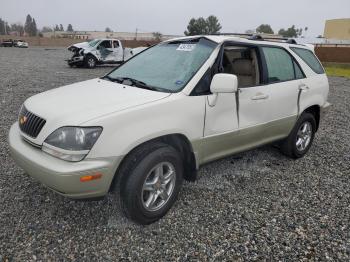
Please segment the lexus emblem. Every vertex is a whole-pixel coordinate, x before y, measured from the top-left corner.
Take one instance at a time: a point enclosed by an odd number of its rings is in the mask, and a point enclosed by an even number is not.
[[[19,121],[21,125],[25,124],[27,120],[27,117],[25,116],[21,116],[23,117],[20,117]]]

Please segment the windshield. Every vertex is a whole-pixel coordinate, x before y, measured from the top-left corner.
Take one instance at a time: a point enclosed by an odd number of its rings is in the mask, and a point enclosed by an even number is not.
[[[129,78],[141,81],[147,85],[164,91],[175,92],[179,91],[185,87],[186,85],[210,56],[217,44],[204,38],[199,38],[195,39],[189,39],[164,43],[158,45],[148,49],[142,53],[136,56],[118,68],[111,72],[108,76],[110,78]]]
[[[96,39],[94,40],[92,40],[88,42],[88,43],[90,47],[94,47],[100,40]]]

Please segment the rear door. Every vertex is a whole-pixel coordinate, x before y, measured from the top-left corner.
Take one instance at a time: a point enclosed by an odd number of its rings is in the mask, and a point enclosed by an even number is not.
[[[123,49],[120,41],[118,40],[113,40],[113,53],[114,61],[117,62],[123,61],[123,55],[124,57],[123,50]]]
[[[290,54],[283,48],[271,46],[262,46],[259,49],[263,75],[263,83],[257,86],[240,88],[239,93],[239,128],[244,136],[252,145],[266,143],[287,136],[295,123],[298,111],[298,100],[300,81],[299,79],[304,77],[298,65]]]

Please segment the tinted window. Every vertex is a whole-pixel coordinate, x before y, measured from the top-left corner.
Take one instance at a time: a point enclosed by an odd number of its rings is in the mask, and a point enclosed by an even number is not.
[[[119,46],[119,42],[117,41],[113,41],[114,48],[118,48]]]
[[[267,65],[268,73],[268,82],[271,83],[275,82],[286,81],[295,79],[294,68],[293,61],[290,55],[284,50],[280,48],[262,47]]]
[[[212,78],[211,75],[211,69],[210,67],[201,79],[193,90],[191,94],[191,95],[195,96],[202,95],[206,95],[210,94],[210,86]]]
[[[315,72],[319,74],[323,74],[324,72],[323,68],[314,54],[311,50],[307,50],[307,49],[291,47],[291,48],[310,68]]]
[[[295,77],[296,79],[300,79],[305,78],[305,76],[300,67],[295,61],[293,61],[295,70]]]

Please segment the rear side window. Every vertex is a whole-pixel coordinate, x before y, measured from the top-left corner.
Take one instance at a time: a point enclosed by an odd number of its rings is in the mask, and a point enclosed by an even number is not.
[[[301,48],[291,47],[292,50],[309,66],[315,73],[319,74],[323,74],[324,72],[324,71],[320,63],[312,51],[310,50],[305,49]]]
[[[271,83],[291,80],[295,79],[294,62],[289,54],[284,50],[280,48],[268,47],[262,47],[265,58],[266,63],[268,72],[268,82]]]

